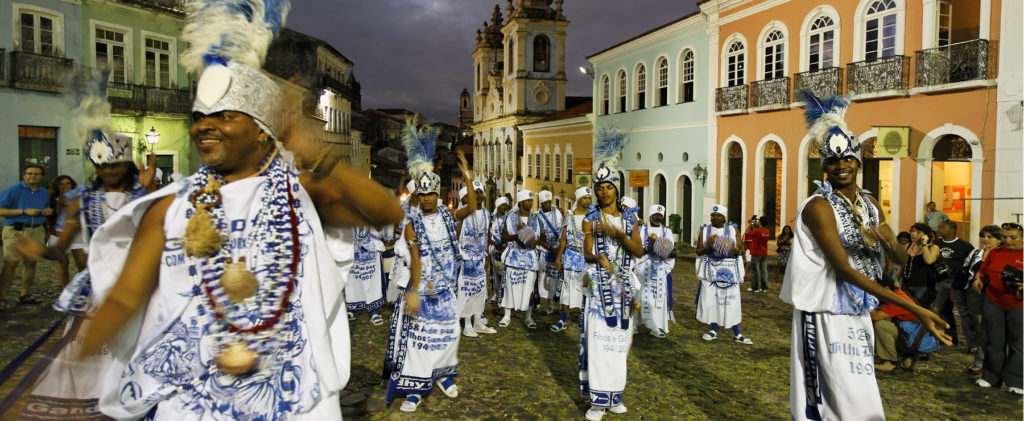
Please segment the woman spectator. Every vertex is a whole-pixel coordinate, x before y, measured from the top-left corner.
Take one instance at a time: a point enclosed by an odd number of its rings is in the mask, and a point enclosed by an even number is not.
[[[1022,251],[1022,237],[1024,230],[1018,223],[1004,223],[1002,227],[1002,245],[992,249],[984,259],[973,283],[974,290],[979,292],[984,289],[986,297],[983,307],[983,321],[988,335],[981,378],[976,381],[977,386],[988,388],[1005,383],[1009,392],[1019,395],[1024,394],[1022,382],[1022,315],[1024,308],[1021,292],[1021,278],[1024,267],[1024,251]]]
[[[939,254],[939,247],[933,244],[934,238],[934,232],[926,223],[914,223],[910,230],[911,243],[907,246],[908,261],[903,266],[899,284],[920,305],[927,308],[930,304],[928,297],[929,289],[930,267],[937,259]]]
[[[1001,228],[995,224],[982,228],[979,234],[979,248],[975,249],[965,260],[961,276],[968,281],[964,287],[955,291],[957,295],[955,299],[961,320],[961,324],[968,347],[968,353],[973,353],[975,356],[973,364],[966,369],[971,373],[981,373],[984,359],[984,350],[982,345],[987,341],[987,335],[982,320],[982,315],[985,298],[984,294],[971,288],[970,282],[974,279],[985,257],[987,257],[990,251],[1001,244]]]
[[[77,182],[68,175],[60,175],[50,182],[48,189],[50,200],[50,207],[55,211],[47,219],[47,246],[55,245],[62,229],[64,222],[64,212],[68,204],[65,194],[77,187]],[[76,241],[70,248],[78,272],[86,267],[86,253],[80,242]],[[69,263],[67,259],[57,260],[58,268],[58,276],[62,286],[66,286],[70,282],[69,269]]]
[[[871,312],[871,317],[875,333],[875,367],[877,371],[889,372],[895,369],[899,360],[899,353],[896,345],[900,332],[899,325],[900,321],[913,321],[917,318],[909,311],[892,303],[886,303]],[[884,275],[879,283],[893,291],[897,295],[906,299],[910,300],[906,293],[896,285],[894,280]],[[909,362],[900,366],[904,368],[909,368]]]
[[[778,279],[782,279],[781,275],[785,273],[789,258],[792,244],[793,234],[792,228],[788,225],[785,225],[776,240],[777,244],[777,269],[776,274]]]

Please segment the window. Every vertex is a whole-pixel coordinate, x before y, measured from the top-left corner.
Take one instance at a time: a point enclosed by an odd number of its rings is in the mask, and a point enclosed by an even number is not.
[[[694,54],[692,50],[688,49],[682,53],[681,58],[680,78],[681,82],[680,91],[680,96],[681,102],[693,102],[695,86],[694,77],[695,66],[694,59]]]
[[[668,105],[668,87],[669,85],[668,78],[669,68],[667,58],[661,58],[657,64],[658,78],[658,87],[656,101],[656,106]]]
[[[481,89],[481,81],[482,77],[481,68],[481,64],[477,62],[477,70],[476,75],[477,73],[476,84],[476,90],[478,93]]]
[[[745,69],[744,58],[745,46],[739,41],[735,41],[729,46],[727,54],[727,79],[728,87],[743,85],[745,84],[744,69]]]
[[[936,36],[937,34],[936,46],[944,46],[949,45],[950,41],[952,14],[952,5],[949,0],[940,0],[938,3],[937,29]]]
[[[540,179],[542,174],[541,173],[541,157],[540,153],[538,148],[538,150],[535,154],[534,165],[535,165],[535,169],[534,173],[536,178]]]
[[[646,100],[645,96],[646,92],[646,71],[644,65],[640,64],[637,68],[636,87],[635,110],[640,110],[644,109],[646,105]]]
[[[573,168],[574,166],[572,153],[567,153],[565,158],[566,172],[566,176],[565,180],[569,183],[573,183]]]
[[[546,152],[544,156],[544,180],[551,180],[551,154]]]
[[[813,23],[811,27],[809,39],[808,62],[808,70],[811,71],[834,67],[834,51],[835,25],[832,19],[827,16],[819,16]]]
[[[764,41],[764,63],[763,80],[767,80],[784,77],[784,43],[785,39],[783,33],[778,30],[772,30],[766,37]]]
[[[149,37],[145,38],[145,59],[146,85],[164,88],[171,88],[170,64],[171,50],[169,41]]]
[[[616,112],[622,112],[626,111],[626,102],[627,88],[626,75],[624,71],[620,71],[617,78],[618,80],[618,104]]]
[[[515,49],[515,39],[510,36],[508,43],[508,47],[506,51],[506,61],[505,65],[506,71],[506,77],[514,73],[515,69],[514,63]]]
[[[601,86],[600,107],[599,111],[600,115],[607,115],[608,113],[609,100],[610,88],[610,83],[608,75],[603,75],[601,81]]]
[[[546,36],[540,35],[535,37],[533,45],[533,70],[537,72],[549,72],[550,68],[549,52],[550,48],[550,44],[549,40]]]
[[[562,156],[556,151],[554,158],[555,165],[554,166],[554,181],[558,182],[561,181],[561,162]]]
[[[528,154],[527,159],[527,177],[532,179],[533,175],[533,156],[532,154]]]
[[[878,58],[896,55],[897,15],[896,6],[893,0],[879,0],[872,3],[868,9],[867,16],[865,38],[865,60],[874,60]]]
[[[61,18],[57,16],[36,10],[22,9],[15,6],[15,13],[19,18],[15,25],[21,29],[15,35],[20,35],[18,51],[51,56],[55,56],[59,53],[62,34],[59,27]]]
[[[127,77],[126,54],[127,46],[125,42],[126,35],[125,32],[96,26],[95,31],[95,43],[96,67],[99,69],[108,69],[110,72],[108,80],[114,83],[127,83]]]

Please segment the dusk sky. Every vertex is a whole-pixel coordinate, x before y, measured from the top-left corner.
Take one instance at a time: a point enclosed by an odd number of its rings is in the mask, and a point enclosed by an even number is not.
[[[362,109],[385,108],[405,108],[422,113],[431,121],[456,123],[459,92],[472,86],[472,59],[476,30],[489,20],[495,4],[499,4],[504,18],[506,1],[482,0],[294,0],[287,27],[327,41],[354,63],[355,76],[362,86]],[[566,0],[563,9],[568,21],[566,47],[566,69],[569,96],[590,96],[592,78],[579,72],[578,67],[587,63],[585,57],[697,10],[697,0]]]

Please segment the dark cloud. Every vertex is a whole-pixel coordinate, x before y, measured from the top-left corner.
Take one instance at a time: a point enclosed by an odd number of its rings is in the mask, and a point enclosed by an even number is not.
[[[489,0],[294,0],[287,24],[290,28],[325,40],[355,63],[354,72],[362,87],[363,108],[407,108],[422,113],[430,119],[454,123],[458,112],[458,96],[462,89],[472,86],[472,54],[475,44],[475,33],[484,21],[489,21],[495,4],[499,4],[504,15],[505,2]],[[697,10],[696,0],[565,0],[564,12],[570,22],[567,28],[566,63],[569,95],[590,96],[590,78],[577,72],[578,67],[586,62],[586,56]]]

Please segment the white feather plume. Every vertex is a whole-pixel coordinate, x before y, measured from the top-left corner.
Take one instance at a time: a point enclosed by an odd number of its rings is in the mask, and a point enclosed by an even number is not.
[[[209,64],[220,61],[225,62],[230,59],[257,68],[261,67],[274,34],[283,24],[290,6],[289,1],[233,0],[190,0],[187,4],[187,16],[182,37],[189,44],[189,48],[181,57],[181,63],[190,72],[197,74]]]

